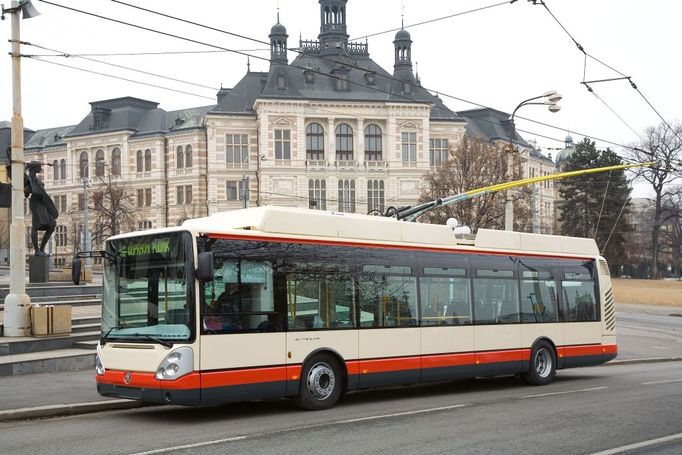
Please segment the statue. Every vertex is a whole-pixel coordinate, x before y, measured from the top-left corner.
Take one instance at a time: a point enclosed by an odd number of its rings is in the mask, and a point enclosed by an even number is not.
[[[31,239],[35,252],[35,256],[47,256],[44,250],[46,245],[56,228],[56,220],[58,216],[58,211],[53,201],[46,191],[42,182],[37,175],[41,170],[41,163],[33,161],[27,164],[28,174],[24,176],[24,193],[25,197],[29,198],[29,206],[32,214],[31,233]],[[45,231],[39,247],[38,246],[38,231]]]

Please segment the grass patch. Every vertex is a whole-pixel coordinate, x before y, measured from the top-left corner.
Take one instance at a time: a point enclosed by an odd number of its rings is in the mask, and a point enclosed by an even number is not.
[[[615,301],[619,303],[643,304],[682,306],[682,281],[652,280],[626,279],[612,279],[613,284]]]

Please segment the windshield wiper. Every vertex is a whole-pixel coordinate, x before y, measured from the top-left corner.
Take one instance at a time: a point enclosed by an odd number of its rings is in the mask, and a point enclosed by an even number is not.
[[[172,342],[165,340],[146,334],[139,333],[135,333],[133,334],[125,334],[134,337],[141,337],[148,340],[158,343],[167,348],[171,348],[175,345]]]
[[[100,340],[101,347],[102,346],[104,346],[108,340],[108,337],[113,330],[123,328],[120,326],[112,326],[107,332],[107,333],[102,336]]]

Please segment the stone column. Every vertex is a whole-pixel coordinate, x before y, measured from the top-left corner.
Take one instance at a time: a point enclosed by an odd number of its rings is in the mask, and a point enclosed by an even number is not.
[[[333,166],[336,159],[336,152],[335,129],[335,118],[327,118],[327,146],[325,152],[325,156],[328,166]]]
[[[354,137],[354,158],[358,163],[361,168],[364,164],[365,159],[364,142],[364,118],[357,118],[357,131]]]

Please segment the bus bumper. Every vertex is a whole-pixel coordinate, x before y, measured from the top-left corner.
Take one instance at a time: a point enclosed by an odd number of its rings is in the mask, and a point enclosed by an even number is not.
[[[201,393],[200,384],[200,377],[198,373],[192,373],[173,381],[161,381],[156,379],[153,373],[107,370],[104,374],[96,376],[98,393],[103,396],[136,400],[150,403],[195,406],[200,404]]]

